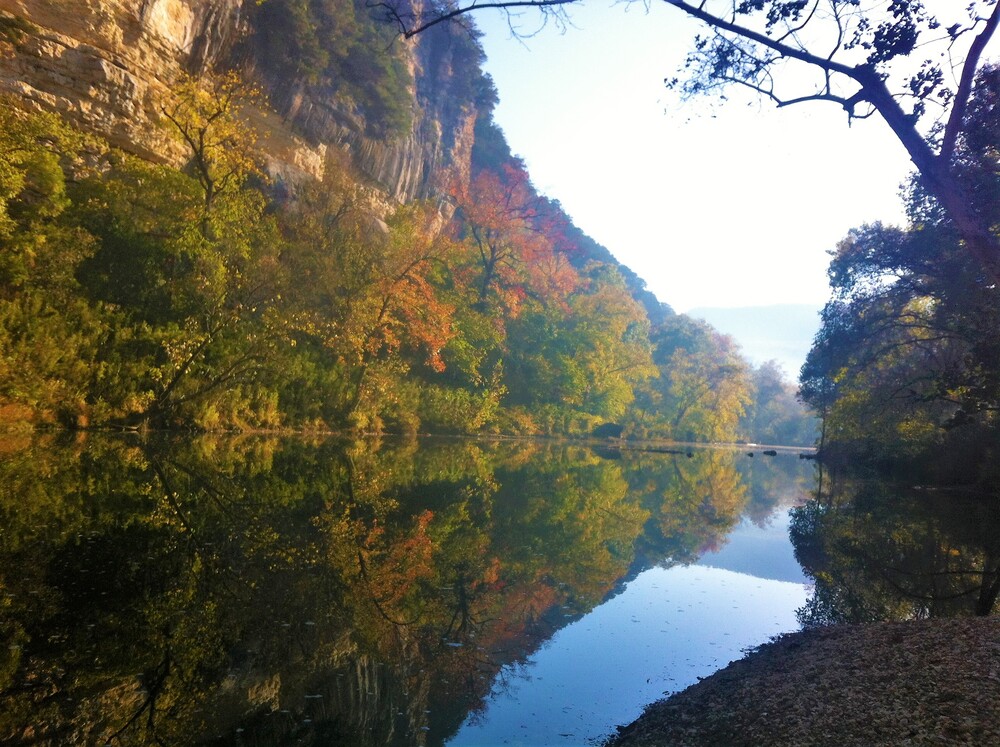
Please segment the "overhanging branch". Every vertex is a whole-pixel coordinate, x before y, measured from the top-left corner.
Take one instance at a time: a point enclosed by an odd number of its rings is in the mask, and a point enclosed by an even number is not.
[[[460,17],[476,11],[490,9],[533,8],[543,9],[567,5],[580,2],[581,0],[497,0],[490,2],[473,2],[468,5],[458,7],[434,16],[428,20],[422,22],[417,14],[401,11],[395,2],[369,2],[367,7],[380,10],[385,14],[386,20],[394,25],[403,37],[409,39],[436,25],[452,21]]]
[[[825,58],[777,40],[762,33],[712,14],[704,10],[702,3],[697,6],[683,0],[664,0],[667,4],[675,7],[715,29],[725,31],[754,42],[782,56],[797,60],[819,68],[842,74],[855,80],[857,68]]]
[[[942,142],[940,156],[949,162],[953,156],[959,134],[962,128],[978,65],[986,46],[994,34],[1000,21],[1000,3],[998,3],[987,21],[983,30],[975,39],[971,45],[963,67],[959,85],[955,98],[953,108],[948,120]]]

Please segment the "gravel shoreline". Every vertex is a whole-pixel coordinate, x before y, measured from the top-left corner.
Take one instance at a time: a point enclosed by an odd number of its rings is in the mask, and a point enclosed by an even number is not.
[[[656,745],[859,745],[1000,745],[1000,618],[986,617],[856,625],[814,629],[782,636],[689,688],[648,707],[642,716],[606,743],[610,747],[644,747]]]

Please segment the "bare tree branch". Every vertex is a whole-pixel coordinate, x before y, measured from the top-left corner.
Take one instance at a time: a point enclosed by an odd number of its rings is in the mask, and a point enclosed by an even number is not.
[[[369,2],[368,7],[382,11],[386,21],[394,25],[403,37],[409,39],[437,25],[453,21],[463,16],[477,11],[491,9],[534,8],[543,10],[582,2],[580,0],[496,0],[489,2],[479,2],[475,0],[471,4],[454,8],[431,16],[429,20],[420,20],[420,15],[410,12],[402,12],[398,3],[389,1],[377,2]]]

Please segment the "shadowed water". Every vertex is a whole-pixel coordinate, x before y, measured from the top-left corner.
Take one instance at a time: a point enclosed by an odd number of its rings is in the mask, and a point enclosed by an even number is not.
[[[803,575],[788,538],[789,521],[801,556],[848,574],[850,561],[820,549],[819,525],[841,530],[834,501],[821,510],[800,507],[814,488],[814,466],[791,455],[751,459],[739,451],[697,450],[691,455],[605,450],[553,443],[446,441],[385,443],[262,438],[159,441],[88,437],[71,440],[30,438],[3,441],[0,465],[0,629],[8,643],[0,653],[0,741],[7,743],[464,745],[468,744],[587,744],[636,717],[644,704],[696,681],[770,637],[819,618],[845,614],[825,570],[818,600],[810,592],[814,569]]]

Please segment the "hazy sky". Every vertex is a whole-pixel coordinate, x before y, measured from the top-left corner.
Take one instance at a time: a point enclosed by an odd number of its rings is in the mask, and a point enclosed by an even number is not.
[[[572,8],[574,26],[563,33],[551,27],[523,42],[511,38],[505,16],[495,11],[475,15],[501,101],[495,115],[514,152],[524,158],[536,187],[561,202],[577,224],[641,276],[658,298],[682,312],[697,306],[736,306],[826,302],[828,253],[851,227],[875,220],[902,222],[899,186],[911,169],[905,152],[880,120],[859,121],[849,127],[843,109],[820,102],[782,109],[749,100],[682,104],[664,87],[663,78],[675,76],[697,28],[676,9],[654,3],[647,14],[639,3],[629,7],[607,3]],[[527,29],[533,16],[524,14]]]

